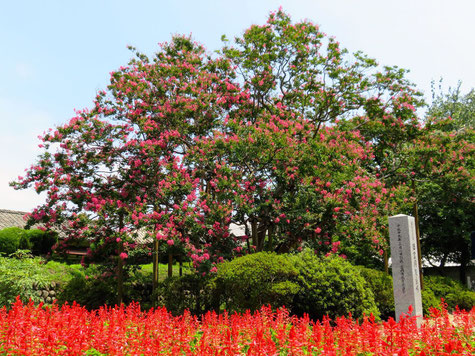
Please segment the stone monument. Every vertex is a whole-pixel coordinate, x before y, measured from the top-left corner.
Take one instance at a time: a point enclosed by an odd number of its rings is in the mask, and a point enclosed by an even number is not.
[[[417,326],[420,327],[423,316],[418,258],[416,233],[414,217],[403,215],[389,216],[389,229],[391,253],[393,282],[393,290],[394,294],[396,319],[398,322],[402,313],[408,314],[409,307],[412,306],[413,310],[411,315],[417,315]]]

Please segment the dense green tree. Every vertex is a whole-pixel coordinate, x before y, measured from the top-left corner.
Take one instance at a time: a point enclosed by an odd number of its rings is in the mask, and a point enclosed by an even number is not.
[[[442,267],[448,262],[454,262],[460,265],[460,279],[465,284],[466,267],[470,261],[470,233],[475,230],[475,132],[474,128],[475,116],[475,93],[473,89],[466,95],[460,94],[460,82],[456,89],[449,89],[447,93],[437,95],[427,113],[426,125],[431,133],[423,140],[426,144],[418,150],[420,162],[424,162],[425,167],[421,167],[421,171],[430,169],[430,174],[417,182],[417,197],[420,219],[420,225],[423,256]]]
[[[460,131],[466,129],[475,129],[475,89],[472,88],[468,93],[464,94],[461,93],[461,84],[460,80],[455,88],[449,87],[448,91],[443,93],[442,86],[443,79],[441,79],[437,90],[433,81],[432,86],[432,103],[427,112],[427,117],[447,118],[451,117],[451,123],[445,126],[444,130],[453,131]]]

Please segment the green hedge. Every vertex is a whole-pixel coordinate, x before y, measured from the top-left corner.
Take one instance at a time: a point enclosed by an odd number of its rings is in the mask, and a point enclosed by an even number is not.
[[[372,313],[378,318],[380,314],[374,301],[374,297],[357,268],[341,258],[320,259],[310,252],[306,252],[296,255],[280,255],[273,253],[261,252],[237,258],[219,265],[217,274],[213,276],[190,275],[169,278],[162,282],[158,291],[159,302],[175,314],[181,314],[186,308],[194,314],[202,314],[209,310],[234,312],[253,311],[260,309],[264,305],[270,305],[274,308],[284,306],[293,313],[299,315],[308,314],[311,318],[319,319],[326,315],[333,317],[351,314],[358,319],[364,314]]]
[[[461,309],[470,310],[475,304],[475,293],[459,282],[450,278],[437,276],[424,276],[424,289],[422,292],[422,302],[424,315],[429,315],[431,307],[439,308],[441,303],[442,297],[445,301],[450,312],[454,310],[457,305]],[[373,292],[375,297],[375,301],[383,319],[390,317],[394,317],[395,312],[392,282],[392,277],[381,271],[360,267],[360,272],[364,277],[366,282]]]
[[[0,253],[7,256],[15,252],[19,249],[30,249],[30,245],[28,239],[25,235],[23,229],[16,227],[10,227],[0,230]]]
[[[37,229],[26,230],[16,227],[11,227],[0,230],[0,252],[7,256],[14,253],[19,249],[28,249],[35,255],[44,255],[50,253],[52,247],[57,241],[57,233],[50,231],[44,231]]]
[[[90,265],[87,269],[82,269],[80,274],[75,275],[69,282],[65,284],[57,298],[59,304],[76,302],[90,310],[95,309],[105,305],[109,306],[113,306],[117,304],[117,278],[103,267],[98,265]],[[152,300],[151,296],[152,288],[152,276],[135,271],[129,271],[130,275],[125,278],[123,300],[124,304],[128,304],[133,301],[141,303],[142,309],[148,309],[152,307]]]
[[[222,264],[218,266],[216,283],[218,289],[217,293],[221,294],[227,310],[242,312],[248,309],[254,311],[265,305],[269,304],[273,306],[285,306],[292,310],[294,297],[300,288],[297,279],[299,273],[294,260],[287,255],[278,255],[274,253],[263,252],[244,256]]]
[[[380,313],[382,319],[386,320],[390,317],[394,317],[395,311],[393,289],[393,282],[391,276],[381,271],[360,266],[357,266],[360,272],[368,286],[372,291],[374,296],[376,305]]]
[[[45,255],[51,252],[52,247],[57,241],[57,233],[53,231],[44,231],[37,229],[33,229],[29,230],[24,230],[24,234],[29,244],[31,250],[34,255]]]
[[[347,315],[351,312],[354,318],[361,318],[364,314],[368,315],[372,313],[378,319],[380,314],[375,302],[374,296],[371,290],[367,285],[364,279],[360,274],[359,269],[340,257],[319,258],[309,250],[295,257],[299,273],[298,282],[301,288],[295,297],[293,311],[297,314],[307,313],[312,319],[320,319],[326,315],[333,319],[339,316]]]
[[[447,277],[437,276],[428,276],[424,278],[424,287],[432,292],[438,301],[443,298],[449,310],[454,310],[457,305],[460,309],[471,310],[475,305],[475,293],[458,281]]]
[[[189,310],[193,315],[201,315],[212,310],[219,311],[220,303],[220,298],[216,284],[216,279],[209,276],[203,276],[199,274],[187,274],[180,277],[176,276],[167,278],[159,283],[156,294],[152,297],[158,301],[158,305],[163,306],[174,315],[182,315],[185,310]]]

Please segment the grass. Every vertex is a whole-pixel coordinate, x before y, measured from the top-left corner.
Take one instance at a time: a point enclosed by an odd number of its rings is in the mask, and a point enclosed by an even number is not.
[[[152,278],[153,270],[153,263],[148,263],[150,264],[146,264],[140,265],[140,269],[141,273],[145,276],[149,276],[148,275]],[[168,275],[168,264],[161,264],[160,262],[159,267],[159,280],[164,280]],[[190,273],[190,272],[192,268],[191,263],[183,263],[182,269],[184,274]],[[175,276],[179,276],[179,265],[180,264],[177,263],[173,264],[172,275]]]

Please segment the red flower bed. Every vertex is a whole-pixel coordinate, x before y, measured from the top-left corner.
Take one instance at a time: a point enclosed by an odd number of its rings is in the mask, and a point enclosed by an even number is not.
[[[392,319],[386,322],[377,322],[368,317],[359,323],[350,317],[313,322],[306,318],[293,317],[284,309],[274,312],[268,308],[262,308],[260,312],[230,315],[210,313],[199,319],[187,313],[176,318],[162,308],[143,313],[137,303],[127,307],[105,308],[90,312],[79,306],[48,307],[24,305],[18,300],[10,310],[0,308],[0,354],[17,355],[158,355],[374,355],[447,355],[452,354],[471,355],[475,354],[475,308],[468,312],[457,311],[449,316],[447,312],[434,310],[431,316],[425,320],[421,328],[417,330],[414,320],[409,318],[397,323]]]

